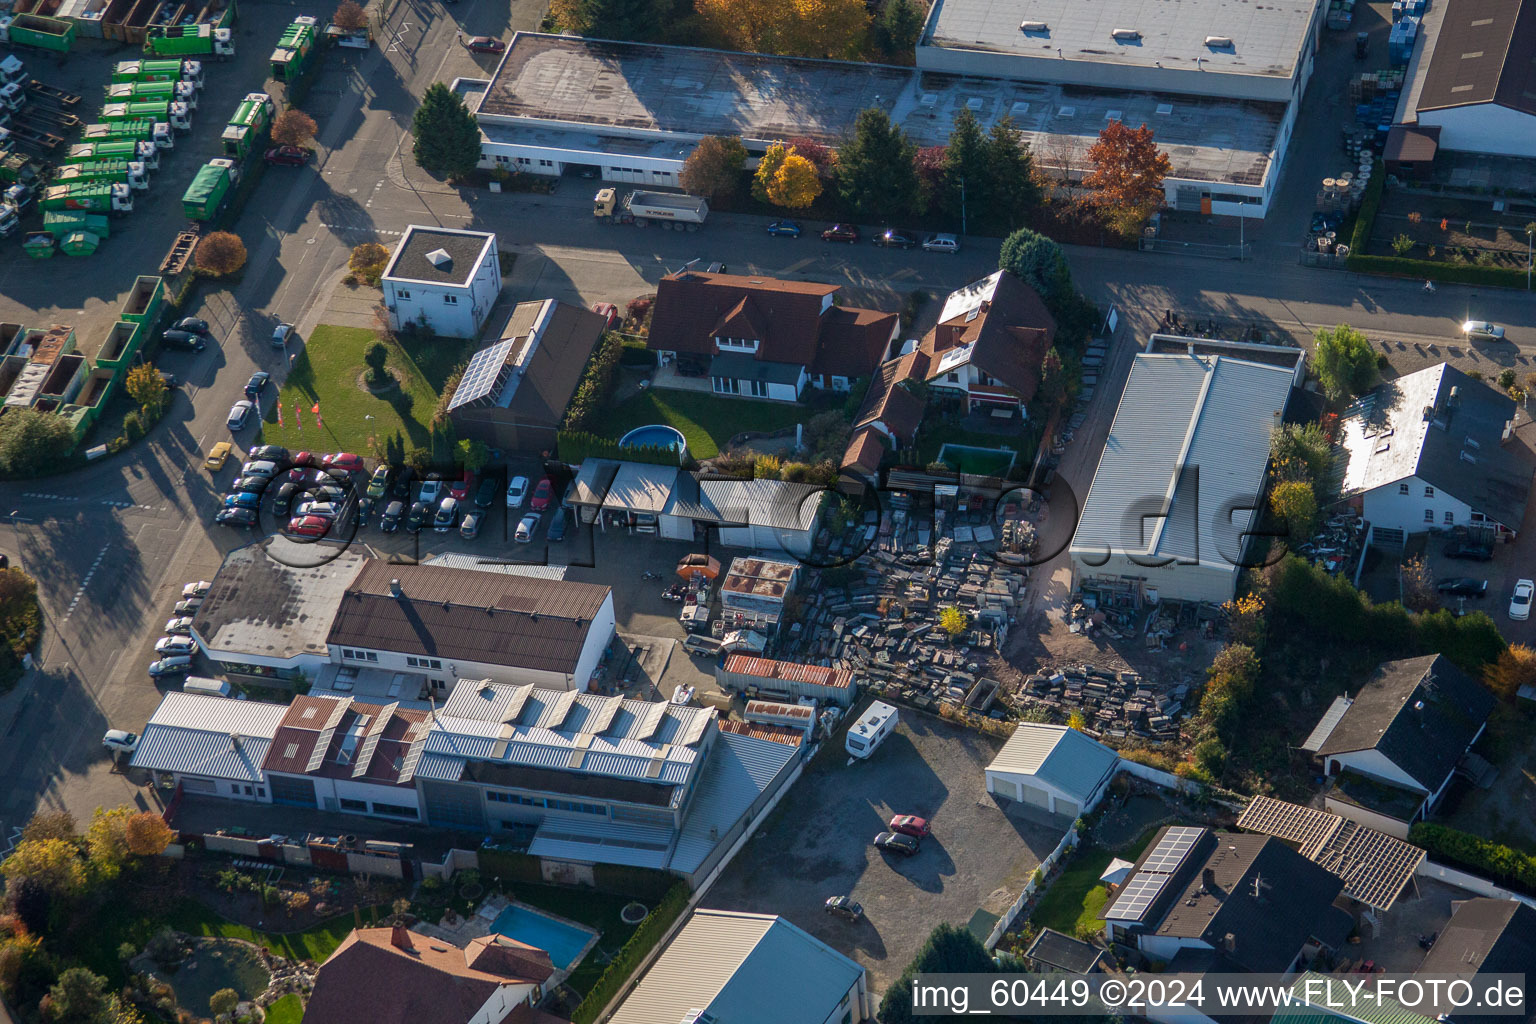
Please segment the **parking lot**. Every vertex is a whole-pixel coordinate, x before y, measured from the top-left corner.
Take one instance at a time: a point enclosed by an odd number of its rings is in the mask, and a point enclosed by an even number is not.
[[[902,711],[901,724],[869,760],[851,763],[841,748],[825,751],[790,791],[753,841],[743,849],[701,903],[705,907],[780,914],[866,966],[872,992],[882,992],[911,960],[934,926],[944,921],[964,927],[978,908],[997,914],[1007,907],[1062,836],[1062,830],[1008,815],[984,789],[984,770],[1002,742],[916,712]],[[901,812],[928,817],[934,833],[910,859],[880,852],[869,845],[893,815]],[[827,914],[822,903],[835,895],[851,895],[864,909],[864,918],[853,923]]]

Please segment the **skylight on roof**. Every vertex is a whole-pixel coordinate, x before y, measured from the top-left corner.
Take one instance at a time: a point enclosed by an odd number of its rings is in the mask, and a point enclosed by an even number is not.
[[[446,272],[452,268],[453,258],[444,248],[439,248],[426,254],[426,258],[437,268]]]

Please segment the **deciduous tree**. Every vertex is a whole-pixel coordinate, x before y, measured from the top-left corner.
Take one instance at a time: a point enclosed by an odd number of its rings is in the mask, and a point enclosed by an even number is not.
[[[464,467],[472,473],[478,473],[485,465],[489,458],[489,449],[482,441],[462,439],[457,442],[458,460]]]
[[[1321,329],[1316,332],[1314,360],[1320,383],[1328,399],[1339,401],[1361,394],[1375,383],[1377,376],[1375,355],[1367,338],[1363,333],[1346,324],[1340,324],[1331,330]]]
[[[73,840],[78,836],[75,820],[67,810],[38,810],[23,828],[22,838],[26,840],[60,839]],[[0,594],[0,609],[11,599]]]
[[[970,618],[961,608],[954,606],[948,606],[941,611],[939,624],[941,629],[952,638],[960,637],[970,626]]]
[[[1484,668],[1484,679],[1490,689],[1503,700],[1513,701],[1523,686],[1536,686],[1536,651],[1527,645],[1515,644],[1505,649],[1494,663]]]
[[[31,935],[42,935],[47,929],[52,902],[52,894],[42,882],[32,877],[23,876],[7,882],[5,889],[6,905]]]
[[[1056,409],[1066,397],[1066,386],[1064,366],[1059,352],[1054,346],[1047,351],[1042,361],[1040,384],[1036,394],[1036,399],[1047,413]]]
[[[317,125],[314,119],[303,111],[296,109],[282,111],[273,121],[271,132],[273,141],[278,144],[300,148],[306,147],[314,138],[317,131]]]
[[[1318,510],[1315,494],[1310,483],[1303,481],[1286,481],[1275,485],[1271,492],[1270,504],[1275,515],[1284,522],[1293,540],[1303,541],[1315,533]]]
[[[368,369],[367,377],[369,385],[379,388],[389,380],[386,370],[388,355],[388,349],[380,342],[376,341],[369,344],[364,350],[364,362]]]
[[[388,264],[390,253],[388,249],[376,242],[366,242],[353,247],[349,256],[348,267],[353,274],[371,283],[377,283]]]
[[[801,136],[789,139],[789,145],[792,150],[812,162],[823,179],[829,179],[835,165],[836,156],[833,150],[819,142],[808,137]]]
[[[431,174],[457,179],[468,176],[476,167],[481,157],[480,135],[477,121],[460,96],[443,83],[439,82],[429,87],[413,117],[412,128],[414,139],[413,152],[418,165]]]
[[[1440,606],[1439,596],[1435,586],[1435,579],[1432,571],[1422,558],[1411,558],[1401,566],[1403,604],[1412,611],[1419,612],[1434,610]]]
[[[1091,168],[1084,181],[1093,202],[1124,228],[1139,225],[1163,200],[1163,180],[1172,170],[1170,159],[1157,149],[1151,129],[1145,125],[1133,130],[1117,119],[1100,131],[1098,141],[1089,149],[1088,158]]]
[[[774,177],[786,158],[789,151],[785,145],[778,143],[768,145],[754,172],[751,189],[753,197],[760,202],[769,202],[769,187]]]
[[[342,0],[333,15],[332,20],[337,27],[350,31],[357,31],[367,26],[367,16],[362,6],[354,0]]]
[[[1304,477],[1317,487],[1329,478],[1333,459],[1332,445],[1319,423],[1309,422],[1305,424],[1286,424],[1273,430],[1271,440],[1271,462],[1277,467],[1281,467],[1279,475],[1286,479]]]
[[[62,972],[48,994],[46,1001],[48,1019],[59,1024],[99,1024],[110,1007],[110,998],[106,990],[106,979],[83,967],[71,967]]]
[[[143,364],[132,368],[126,378],[125,385],[129,394],[140,407],[153,416],[158,416],[164,406],[168,396],[168,388],[156,368],[150,364]]]
[[[1057,302],[1071,293],[1071,278],[1064,254],[1059,244],[1044,235],[1026,228],[1021,228],[1010,234],[1005,240],[1000,251],[999,267],[1023,280],[1036,289],[1047,303]]]
[[[97,807],[86,833],[86,843],[89,868],[97,881],[110,881],[116,878],[128,862],[131,855],[127,838],[127,824],[136,812],[130,807],[126,805],[109,810]]]
[[[768,200],[775,205],[791,209],[803,209],[810,206],[821,193],[822,184],[815,166],[811,161],[790,150],[774,175],[767,189]]]
[[[217,231],[203,237],[198,243],[194,255],[197,268],[215,277],[225,276],[241,269],[247,261],[247,251],[241,239],[231,232]]]
[[[836,174],[840,195],[857,216],[872,220],[887,222],[921,212],[921,192],[914,165],[915,147],[883,110],[872,108],[861,111],[856,122],[854,136],[839,152]]]
[[[86,879],[85,867],[75,843],[60,839],[22,840],[0,866],[0,870],[9,882],[23,877],[32,878],[42,885],[54,896],[71,896],[82,890]]]
[[[136,856],[145,857],[158,856],[164,853],[176,836],[160,815],[149,811],[145,811],[133,815],[126,823],[125,836],[129,852]]]
[[[679,176],[679,183],[690,193],[709,197],[733,195],[739,187],[742,167],[747,157],[746,151],[740,140],[734,137],[708,136],[699,141],[687,158]]]
[[[670,15],[671,5],[659,0],[551,0],[550,14],[561,29],[581,35],[593,35],[611,39],[636,41],[647,39]]]
[[[19,477],[30,476],[64,458],[74,446],[74,439],[68,422],[60,416],[26,408],[9,410],[4,416],[0,416],[0,469]]]
[[[707,31],[734,48],[757,52],[812,57],[849,57],[856,53],[865,40],[870,19],[864,0],[695,0],[695,9]]]
[[[233,1013],[239,1002],[239,994],[234,988],[224,988],[213,993],[209,1000],[209,1011],[217,1019],[221,1019]]]
[[[925,204],[931,206],[944,194],[946,181],[947,146],[933,146],[917,148],[914,158],[914,166],[925,200]]]

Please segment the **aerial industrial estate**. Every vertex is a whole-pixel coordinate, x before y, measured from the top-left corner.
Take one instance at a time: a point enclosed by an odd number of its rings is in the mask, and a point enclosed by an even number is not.
[[[1430,983],[1536,976],[1536,501],[1536,303],[1536,0],[1094,0],[845,0],[764,6],[737,0],[507,0],[485,3],[0,0],[0,1021],[76,1024],[881,1024],[972,1015],[1441,1024],[1489,1016]],[[1115,985],[1261,980],[1284,998],[1262,1009],[1115,1001]],[[1380,976],[1436,992],[1429,998],[1357,993]]]

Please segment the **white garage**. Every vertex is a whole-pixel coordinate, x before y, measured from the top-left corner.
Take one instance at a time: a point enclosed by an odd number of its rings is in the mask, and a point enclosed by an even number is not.
[[[1048,813],[1075,819],[1093,809],[1102,798],[1118,765],[1119,757],[1114,751],[1080,732],[1064,726],[1021,723],[985,772],[987,793],[1039,808]]]
[[[809,484],[769,480],[705,480],[700,483],[701,495],[712,509],[719,528],[719,542],[724,545],[768,552],[780,551],[803,557],[810,554],[821,506],[826,494],[825,489]]]

